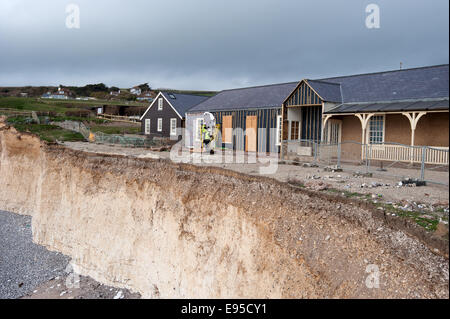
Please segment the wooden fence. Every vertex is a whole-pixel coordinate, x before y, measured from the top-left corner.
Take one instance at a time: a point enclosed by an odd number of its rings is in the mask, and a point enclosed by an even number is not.
[[[449,147],[415,146],[417,147],[403,145],[387,144],[374,144],[372,145],[363,145],[362,157],[366,157],[366,150],[370,159],[397,162],[421,163],[424,159],[425,164],[448,165],[449,161]]]
[[[134,123],[138,123],[140,122],[140,118],[138,117],[134,117],[122,116],[106,114],[98,114],[97,117],[101,119],[105,119],[118,122]]]

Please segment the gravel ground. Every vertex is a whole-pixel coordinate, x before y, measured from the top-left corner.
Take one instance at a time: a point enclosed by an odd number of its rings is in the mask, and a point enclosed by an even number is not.
[[[64,271],[69,262],[69,258],[57,252],[51,252],[41,246],[32,243],[31,217],[0,211],[0,299],[7,299],[18,298],[33,290],[37,286],[59,275],[64,274]]]
[[[0,211],[0,299],[14,299],[18,298],[31,299],[139,299],[141,294],[132,293],[126,289],[121,289],[101,284],[91,278],[65,272],[71,269],[69,265],[70,258],[59,253],[48,251],[45,247],[32,243],[31,217]]]
[[[89,277],[70,274],[63,277],[57,277],[37,287],[30,293],[21,298],[24,299],[140,299],[141,297],[139,293],[132,293],[128,290],[104,285],[96,281]]]
[[[414,178],[418,176],[418,169],[392,168],[388,168],[386,172],[377,172],[375,177],[352,176],[354,171],[364,172],[365,166],[359,166],[345,165],[343,172],[332,173],[318,167],[308,167],[280,164],[275,174],[265,175],[283,182],[287,182],[291,179],[295,179],[306,183],[312,179],[316,179],[330,185],[330,187],[344,191],[365,193],[366,194],[379,194],[383,196],[383,201],[398,203],[406,201],[413,201],[419,203],[424,203],[430,205],[448,206],[449,202],[449,197],[448,186],[438,185],[429,183],[426,187],[396,187],[397,183],[403,179],[397,176],[411,177]],[[85,142],[64,142],[64,146],[77,150],[97,153],[128,156],[142,158],[161,158],[166,159],[170,158],[170,152],[152,152],[146,149],[94,144]],[[226,164],[211,164],[204,163],[196,165],[207,166],[216,166],[252,175],[259,175],[259,168],[266,165],[256,164],[240,164],[236,163]],[[428,179],[448,183],[448,172],[427,171],[426,176]],[[388,186],[362,188],[363,183],[369,186],[373,183],[377,183],[388,184]]]

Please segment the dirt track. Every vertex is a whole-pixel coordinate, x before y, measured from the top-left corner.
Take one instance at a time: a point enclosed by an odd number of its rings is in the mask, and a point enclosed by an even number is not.
[[[381,176],[370,177],[360,176],[354,176],[352,171],[364,171],[364,167],[350,166],[342,172],[328,172],[321,168],[298,166],[283,164],[278,164],[278,168],[275,174],[263,175],[284,182],[291,180],[296,180],[304,183],[313,182],[322,182],[326,184],[330,187],[344,191],[368,194],[378,194],[382,195],[384,201],[393,202],[404,202],[408,201],[430,205],[434,205],[448,207],[449,203],[449,194],[448,187],[435,184],[429,184],[424,187],[396,187],[400,179],[389,175],[389,171],[395,171],[395,175],[400,175],[413,177],[417,177],[417,170],[397,168],[391,168]],[[64,146],[76,150],[101,154],[120,155],[142,158],[169,159],[170,155],[169,152],[154,152],[140,148],[133,148],[96,144],[84,142],[65,142]],[[241,173],[260,176],[259,169],[263,164],[232,164],[200,164],[200,166],[213,166],[233,170]],[[448,182],[448,173],[436,172],[428,172],[428,178],[442,182]],[[374,188],[370,187],[373,183],[381,183],[384,185]],[[367,184],[368,187],[360,187]]]

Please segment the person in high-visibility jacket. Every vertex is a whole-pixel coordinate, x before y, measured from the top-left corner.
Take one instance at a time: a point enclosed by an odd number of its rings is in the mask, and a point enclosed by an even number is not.
[[[214,150],[211,147],[211,137],[206,125],[203,125],[202,127],[202,131],[203,143],[205,147],[206,150],[210,149],[210,154],[214,154]]]

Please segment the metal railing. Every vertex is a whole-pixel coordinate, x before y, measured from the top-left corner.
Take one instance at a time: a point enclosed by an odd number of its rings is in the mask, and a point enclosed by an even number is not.
[[[396,143],[374,144],[363,144],[359,142],[349,141],[338,143],[327,143],[308,140],[288,140],[283,142],[287,150],[285,160],[289,161],[313,163],[320,166],[333,166],[353,171],[362,171],[369,174],[389,176],[397,178],[407,178],[407,177],[438,184],[449,185],[448,177],[449,169],[449,147],[421,146],[410,146]]]
[[[66,122],[54,123],[66,129],[78,132],[83,135],[86,140],[93,143],[115,145],[129,147],[157,147],[162,146],[162,142],[157,139],[151,139],[146,137],[132,136],[123,135],[107,134],[100,132],[93,132],[89,127],[84,124],[80,122],[72,121],[64,121]]]

